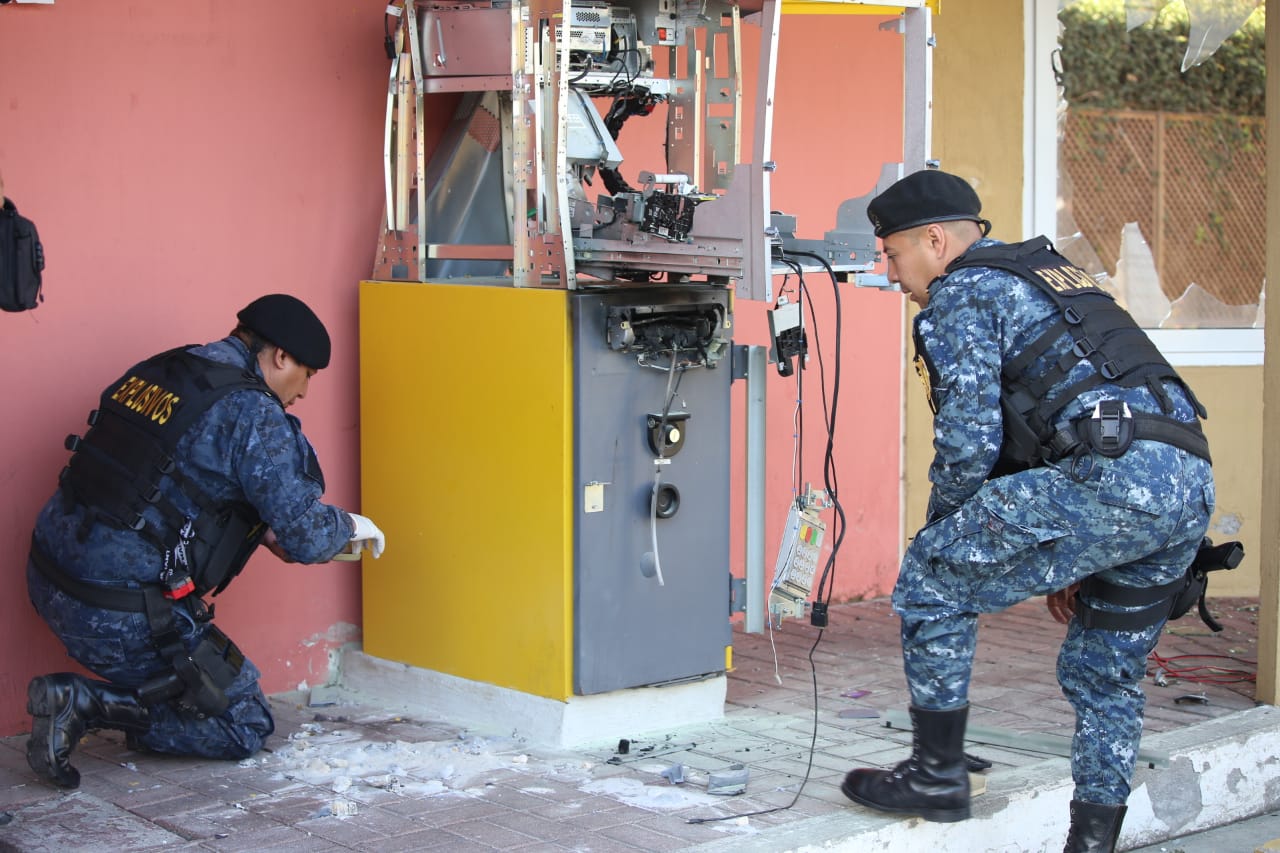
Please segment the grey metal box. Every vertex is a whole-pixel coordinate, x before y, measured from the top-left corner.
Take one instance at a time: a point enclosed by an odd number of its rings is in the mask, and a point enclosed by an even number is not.
[[[669,379],[666,371],[639,365],[634,354],[614,351],[605,340],[607,317],[610,307],[641,304],[679,306],[714,301],[726,307],[728,295],[722,288],[638,287],[571,295],[575,389],[575,466],[574,691],[580,695],[695,678],[724,671],[731,637],[729,549],[730,369],[727,359],[714,368],[694,368],[680,375],[673,408],[685,412],[683,445],[662,467],[662,480],[677,486],[681,503],[675,516],[656,521],[657,551],[664,583],[660,586],[645,555],[654,551],[650,511],[656,456],[648,441],[647,416],[663,410]]]

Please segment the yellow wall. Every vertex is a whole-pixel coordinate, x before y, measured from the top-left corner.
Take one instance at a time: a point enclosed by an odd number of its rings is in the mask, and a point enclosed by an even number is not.
[[[961,9],[953,3],[934,19],[938,45],[935,51],[933,153],[943,168],[971,180],[984,202],[984,215],[994,223],[993,236],[1010,242],[1032,236],[1020,234],[1022,183],[1022,125],[1024,44],[1022,0],[980,0]],[[1255,596],[1259,591],[1261,513],[1262,367],[1180,368],[1211,414],[1205,425],[1214,456],[1218,506],[1208,534],[1217,541],[1240,539],[1248,556],[1239,569],[1212,577],[1210,595]],[[904,544],[923,523],[929,490],[927,475],[932,455],[931,418],[923,392],[911,368],[905,378]]]
[[[983,215],[993,222],[993,236],[1009,241],[1024,239],[1020,232],[1022,217],[1022,126],[1024,42],[1022,0],[981,0],[968,4],[944,4],[942,13],[934,17],[935,36],[933,101],[934,113],[932,154],[944,170],[963,176],[973,184],[983,201]],[[913,367],[905,372],[904,535],[910,538],[923,523],[929,491],[927,474],[932,455],[931,415]],[[908,323],[917,309],[909,308]],[[911,347],[908,324],[907,348]]]
[[[1208,535],[1217,542],[1233,539],[1242,541],[1247,557],[1235,571],[1214,573],[1209,584],[1210,596],[1258,596],[1260,583],[1261,485],[1262,470],[1259,461],[1262,438],[1262,392],[1263,370],[1261,366],[1245,367],[1183,367],[1178,370],[1207,408],[1210,417],[1203,423],[1214,460],[1217,504]]]
[[[362,508],[379,522],[390,544],[379,561],[366,561],[363,573],[364,650],[374,656],[562,701],[571,695],[572,615],[572,509],[571,358],[566,291],[470,285],[364,282],[360,286]]]
[[[994,222],[993,236],[1007,240],[1021,240],[1023,151],[1022,120],[1024,89],[1024,47],[1023,0],[979,0],[973,3],[944,5],[942,13],[934,17],[935,36],[933,102],[934,111],[933,154],[943,169],[970,179],[982,200],[984,217]]]

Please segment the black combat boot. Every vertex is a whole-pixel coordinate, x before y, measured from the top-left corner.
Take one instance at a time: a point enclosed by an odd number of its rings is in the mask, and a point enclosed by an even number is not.
[[[968,772],[963,746],[968,709],[967,705],[957,709],[941,711],[910,707],[910,714],[913,724],[913,750],[911,756],[892,770],[857,769],[848,773],[842,785],[842,792],[854,802],[885,812],[914,814],[933,822],[953,822],[970,818],[970,793]]]
[[[93,681],[72,673],[58,673],[34,678],[29,684],[27,711],[33,716],[32,731],[27,744],[27,759],[31,768],[42,777],[63,788],[77,788],[81,775],[70,763],[71,753],[83,735],[91,729],[108,728],[141,734],[149,728],[149,710],[139,702],[135,691],[99,681]]]
[[[1102,805],[1072,799],[1070,806],[1070,827],[1063,853],[1114,853],[1124,816],[1128,807],[1124,805]]]

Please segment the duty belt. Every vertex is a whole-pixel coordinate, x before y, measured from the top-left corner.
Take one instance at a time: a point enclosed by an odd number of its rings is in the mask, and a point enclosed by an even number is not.
[[[30,552],[31,562],[49,582],[66,594],[86,604],[108,610],[146,613],[152,641],[161,657],[173,668],[171,673],[162,672],[138,689],[141,702],[148,705],[171,700],[200,718],[220,714],[229,706],[225,688],[230,685],[243,666],[244,658],[236,645],[212,624],[207,625],[203,636],[194,649],[189,651],[178,630],[173,612],[178,603],[164,595],[164,588],[157,583],[138,589],[108,587],[83,581],[70,575],[44,552],[33,536]],[[210,622],[213,613],[198,597],[190,596],[185,600],[200,609],[191,616],[199,622]]]
[[[1107,456],[1115,457],[1123,454],[1133,440],[1150,440],[1172,445],[1212,463],[1209,446],[1198,422],[1185,422],[1158,415],[1141,412],[1132,413],[1126,404],[1116,401],[1103,401],[1096,406],[1092,414],[1072,421],[1068,428],[1058,430],[1048,443],[1049,453],[1046,458],[1052,463],[1080,453],[1086,447]]]
[[[146,594],[143,590],[104,586],[85,582],[68,574],[49,557],[33,538],[30,553],[32,562],[44,577],[63,592],[72,597],[87,604],[104,609],[129,612],[147,612]]]

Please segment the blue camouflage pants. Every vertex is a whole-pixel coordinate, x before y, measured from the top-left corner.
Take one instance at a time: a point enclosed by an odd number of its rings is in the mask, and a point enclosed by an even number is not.
[[[1121,458],[1083,457],[1072,464],[1042,467],[994,479],[954,511],[924,527],[907,548],[893,596],[894,609],[900,615],[905,674],[914,706],[941,711],[967,704],[979,613],[998,611],[1033,596],[1055,592],[1096,573],[1112,583],[1134,587],[1158,586],[1180,577],[1191,562],[1205,532],[1214,507],[1214,486],[1209,463],[1169,445],[1139,440]],[[1164,622],[1136,632],[1084,629],[1078,618],[1071,621],[1058,658],[1057,679],[1077,715],[1071,762],[1077,800],[1116,805],[1126,802],[1141,733],[1145,697],[1139,685]],[[1088,598],[1090,604],[1106,611],[1127,609]]]
[[[68,654],[84,667],[104,679],[121,687],[138,688],[157,674],[171,669],[153,647],[146,614],[106,610],[87,605],[53,586],[29,563],[28,586],[32,604],[65,646]],[[150,730],[136,738],[138,744],[160,753],[237,760],[255,754],[275,728],[268,704],[258,684],[261,672],[247,658],[237,676],[226,690],[230,705],[222,714],[201,719],[182,712],[172,703],[150,706]],[[176,625],[189,650],[194,648],[207,628],[193,620],[184,607],[175,608]]]

